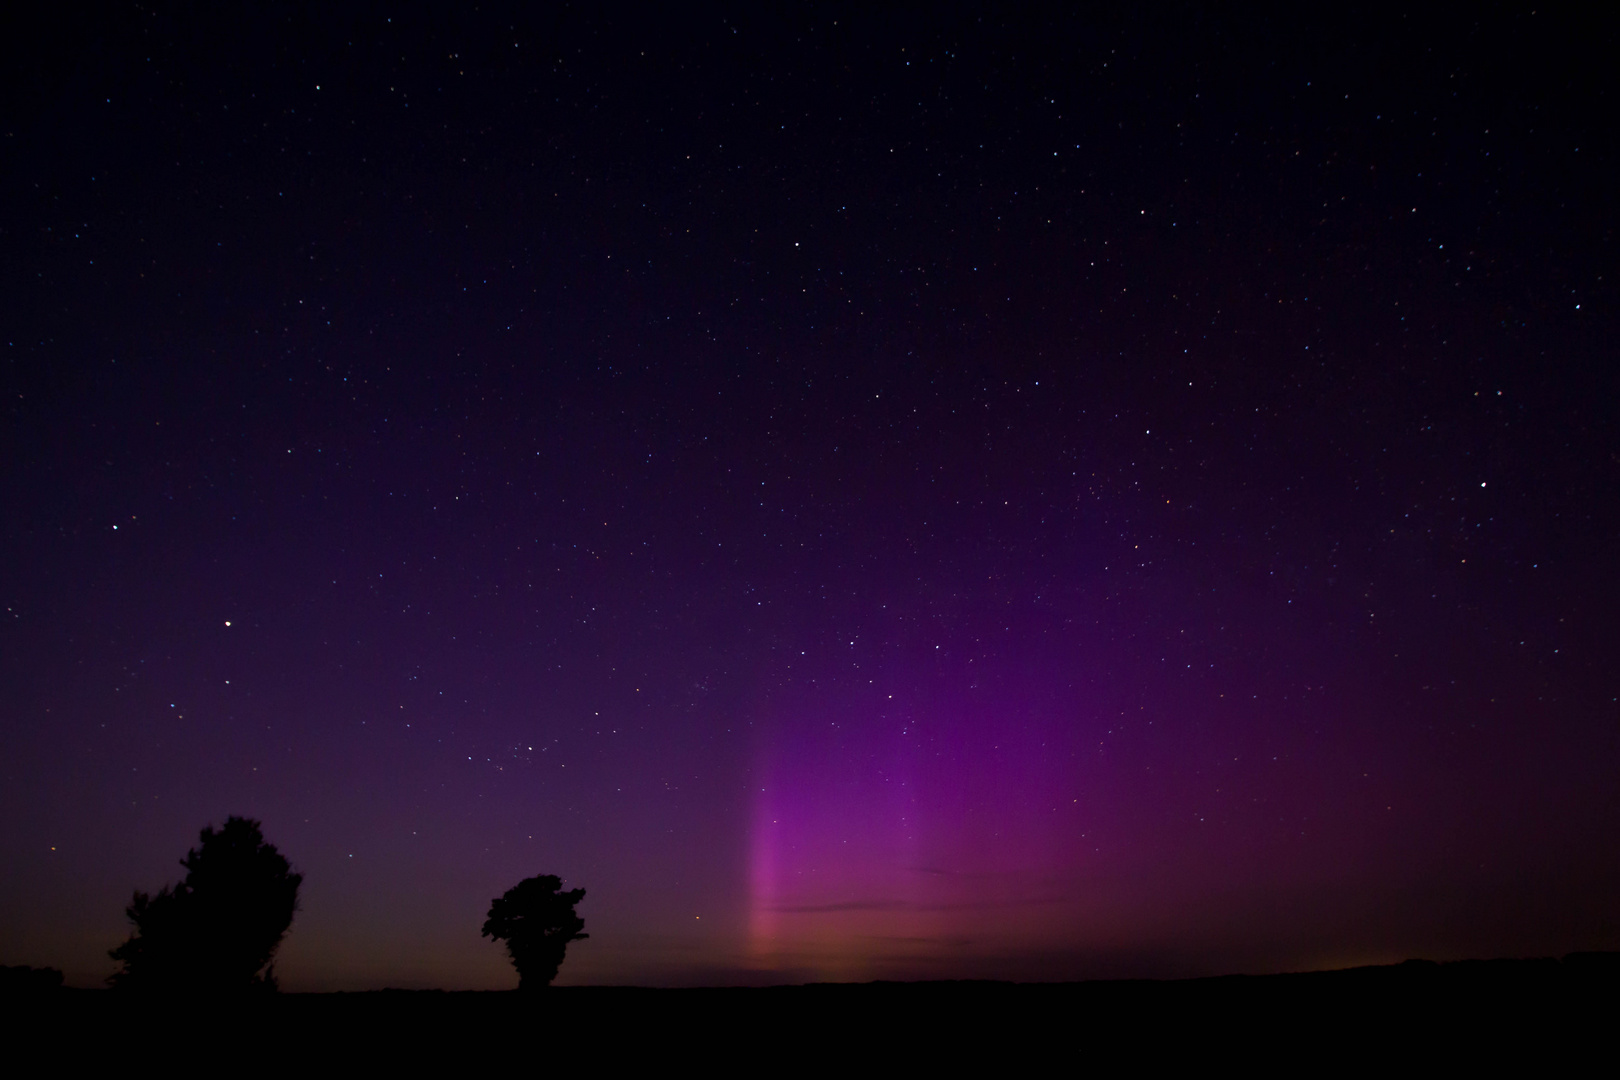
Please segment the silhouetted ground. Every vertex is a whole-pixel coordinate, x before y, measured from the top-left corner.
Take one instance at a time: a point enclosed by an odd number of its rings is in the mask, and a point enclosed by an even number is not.
[[[1407,964],[1303,974],[1168,981],[1106,981],[1060,984],[973,982],[831,984],[755,989],[556,988],[537,993],[404,991],[282,995],[229,1001],[143,1000],[107,991],[62,991],[13,995],[7,1007],[16,1045],[54,1046],[69,1060],[176,1061],[256,1072],[325,1067],[482,1068],[637,1065],[695,1068],[717,1065],[767,1071],[879,1066],[1081,1068],[1214,1060],[1320,1071],[1342,1063],[1412,1065],[1585,1063],[1608,1065],[1620,982],[1620,953],[1549,959]]]
[[[0,995],[28,995],[61,990],[63,983],[63,972],[53,968],[36,968],[25,966],[0,966]]]

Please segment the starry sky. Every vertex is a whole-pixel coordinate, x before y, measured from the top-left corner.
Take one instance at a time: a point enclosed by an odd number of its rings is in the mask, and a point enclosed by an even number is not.
[[[277,971],[286,990],[515,986],[512,968],[478,930],[491,897],[539,872],[588,889],[562,982],[676,985],[888,978],[1170,976],[1620,948],[1620,446],[1617,442],[1615,24],[1521,4],[1433,17],[1198,8],[1085,14],[735,6],[601,15],[595,8],[256,7],[247,15],[162,4],[6,12],[0,116],[0,844],[0,962],[56,965],[85,987],[109,975],[130,892],[171,882],[202,825],[248,814],[306,877]]]

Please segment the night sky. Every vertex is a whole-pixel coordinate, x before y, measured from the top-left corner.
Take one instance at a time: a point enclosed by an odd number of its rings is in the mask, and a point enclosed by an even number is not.
[[[306,877],[277,971],[285,990],[515,986],[505,954],[477,933],[492,896],[539,872],[589,890],[560,983],[684,984],[971,977],[1031,979],[1189,975],[1620,948],[1620,481],[1615,24],[1519,5],[1433,16],[1242,14],[1193,7],[1085,16],[756,6],[599,16],[592,5],[551,10],[202,8],[122,4],[95,15],[7,9],[0,94],[0,963],[60,966],[74,985],[101,985],[131,892],[173,882],[202,825],[248,814]]]

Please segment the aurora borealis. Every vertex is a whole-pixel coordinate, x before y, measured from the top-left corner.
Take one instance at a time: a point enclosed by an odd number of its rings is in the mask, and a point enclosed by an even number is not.
[[[247,814],[305,876],[300,909],[276,965],[285,990],[511,986],[511,968],[477,930],[491,897],[537,873],[589,890],[560,983],[743,984],[829,980],[1189,975],[1620,948],[1616,373],[1612,24],[1524,7],[1399,20],[1178,8],[1168,14],[873,13],[857,8],[588,15],[563,9],[199,12],[160,4],[83,20],[53,12],[8,14],[0,284],[5,337],[0,589],[1,963],[61,966],[72,985],[100,985],[132,889],[157,890],[203,825]]]

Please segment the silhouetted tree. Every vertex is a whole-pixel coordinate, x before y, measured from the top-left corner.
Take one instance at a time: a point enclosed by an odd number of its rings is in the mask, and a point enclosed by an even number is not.
[[[219,831],[210,826],[201,830],[199,847],[190,850],[181,864],[188,872],[181,884],[163,887],[154,897],[137,891],[126,913],[136,929],[128,940],[109,954],[124,966],[109,980],[115,987],[171,991],[237,991],[256,988],[274,990],[276,985],[271,958],[293,920],[302,875],[293,872],[287,859],[265,841],[258,821],[232,816]]]
[[[584,888],[560,893],[561,879],[553,874],[527,878],[493,901],[481,934],[496,940],[503,940],[520,979],[519,990],[547,988],[557,975],[569,942],[589,938],[583,931],[584,923],[573,909],[585,896]]]

